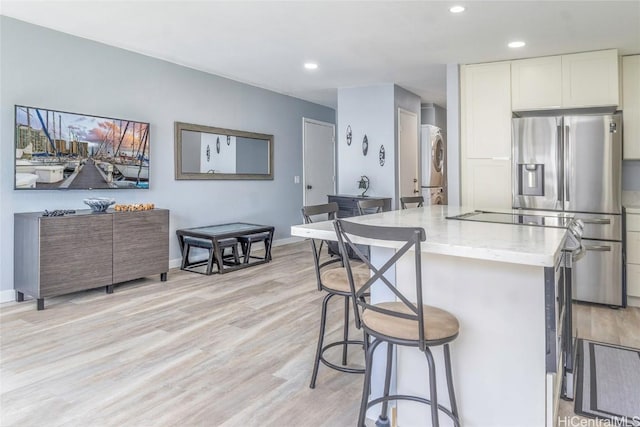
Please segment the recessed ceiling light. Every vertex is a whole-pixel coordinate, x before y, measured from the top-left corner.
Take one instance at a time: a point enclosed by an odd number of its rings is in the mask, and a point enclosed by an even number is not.
[[[522,47],[526,45],[526,43],[522,41],[514,41],[509,43],[508,42],[508,47],[513,48],[518,48]]]
[[[318,68],[318,63],[308,62],[304,64],[304,67],[309,70],[314,70]]]
[[[465,7],[457,5],[452,7],[448,10],[452,13],[460,13],[464,11],[465,9]]]

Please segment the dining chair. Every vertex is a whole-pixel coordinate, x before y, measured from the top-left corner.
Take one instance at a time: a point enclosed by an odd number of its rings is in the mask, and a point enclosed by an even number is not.
[[[366,409],[381,403],[381,412],[375,426],[389,426],[388,412],[388,401],[407,400],[430,405],[432,426],[439,426],[439,410],[452,419],[455,426],[460,427],[453,385],[449,344],[459,335],[459,323],[454,315],[442,309],[424,304],[423,297],[421,254],[421,243],[426,240],[425,229],[418,227],[401,227],[375,226],[349,222],[338,219],[334,223],[341,251],[351,248],[373,273],[363,285],[357,283],[351,259],[345,258],[344,262],[347,273],[355,315],[356,327],[364,329],[366,341],[373,340],[367,345],[364,383],[357,427],[365,426]],[[429,398],[402,394],[390,394],[394,346],[415,347],[426,356],[428,367]],[[400,245],[392,256],[385,260],[377,260],[376,267],[369,261],[353,242],[353,237],[363,237],[382,241],[395,242]],[[369,400],[373,356],[376,349],[382,343],[387,343],[384,389],[381,397]],[[389,269],[396,268],[396,263],[405,256],[413,258],[410,280],[414,279],[415,283],[406,287],[416,296],[411,298],[388,280]],[[444,349],[444,362],[450,409],[438,404],[435,363],[430,348],[442,345]],[[396,301],[374,303],[361,297],[374,285],[387,289],[395,295]]]
[[[382,212],[384,209],[384,205],[385,203],[383,199],[363,199],[358,201],[358,209],[359,215],[363,215]]]
[[[343,372],[364,374],[364,368],[357,367],[348,365],[347,356],[349,345],[364,346],[364,340],[349,340],[349,321],[351,306],[350,302],[351,294],[346,270],[343,265],[343,261],[339,251],[337,242],[310,239],[318,291],[326,293],[322,303],[319,334],[311,379],[310,388],[315,388],[320,362],[332,369]],[[335,296],[344,298],[343,336],[341,340],[325,344],[325,337],[328,303]],[[318,220],[335,220],[339,208],[336,202],[326,204],[306,206],[302,208],[302,214],[305,223],[311,223]],[[324,354],[327,350],[337,346],[342,346],[342,356],[341,365],[328,360]],[[368,271],[361,268],[353,268],[353,280],[356,285],[364,283],[368,277]],[[327,254],[323,256],[322,249],[325,244],[327,245]]]
[[[400,198],[401,205],[401,209],[407,209],[407,204],[418,204],[414,207],[423,207],[424,201],[424,197],[422,196],[406,196]]]

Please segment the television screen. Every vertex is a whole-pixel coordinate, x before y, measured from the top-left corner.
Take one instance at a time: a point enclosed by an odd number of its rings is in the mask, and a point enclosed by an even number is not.
[[[15,105],[15,189],[130,189],[149,188],[149,123],[50,110],[39,108]]]

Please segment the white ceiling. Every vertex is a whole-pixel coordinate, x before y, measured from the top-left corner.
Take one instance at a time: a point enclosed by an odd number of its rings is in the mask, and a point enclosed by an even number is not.
[[[621,54],[640,53],[640,0],[614,1],[482,1],[478,0],[426,1],[114,1],[29,1],[1,0],[0,14],[90,39],[336,108],[337,88],[385,83],[395,83],[419,95],[423,102],[446,103],[445,64],[483,62],[611,48],[619,48]],[[527,47],[516,50],[507,48],[506,43],[516,39],[527,41]],[[453,4],[462,4],[468,9],[462,14],[452,15],[447,9]],[[316,71],[303,69],[304,61],[315,61],[320,65]]]

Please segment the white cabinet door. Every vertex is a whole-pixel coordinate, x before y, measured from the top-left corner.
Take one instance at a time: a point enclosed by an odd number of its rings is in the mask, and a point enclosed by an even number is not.
[[[623,159],[640,159],[640,55],[622,57],[622,85],[623,107]]]
[[[462,186],[463,190],[463,197],[462,204],[474,209],[511,208],[512,204],[511,179],[511,160],[473,159],[467,159],[463,164]]]
[[[619,105],[618,56],[616,48],[609,50],[581,53],[562,56],[562,108],[572,108],[602,106],[615,106]]]
[[[542,109],[556,109],[561,107],[562,99],[562,61],[561,56],[546,57],[518,60],[512,61],[511,68],[512,107],[513,111],[520,111]]]
[[[627,264],[627,292],[628,296],[640,298],[640,264]]]
[[[509,62],[497,62],[499,63],[479,64],[463,66],[461,72],[461,91],[462,133],[461,156],[468,158],[510,158],[511,152],[511,75]]]

